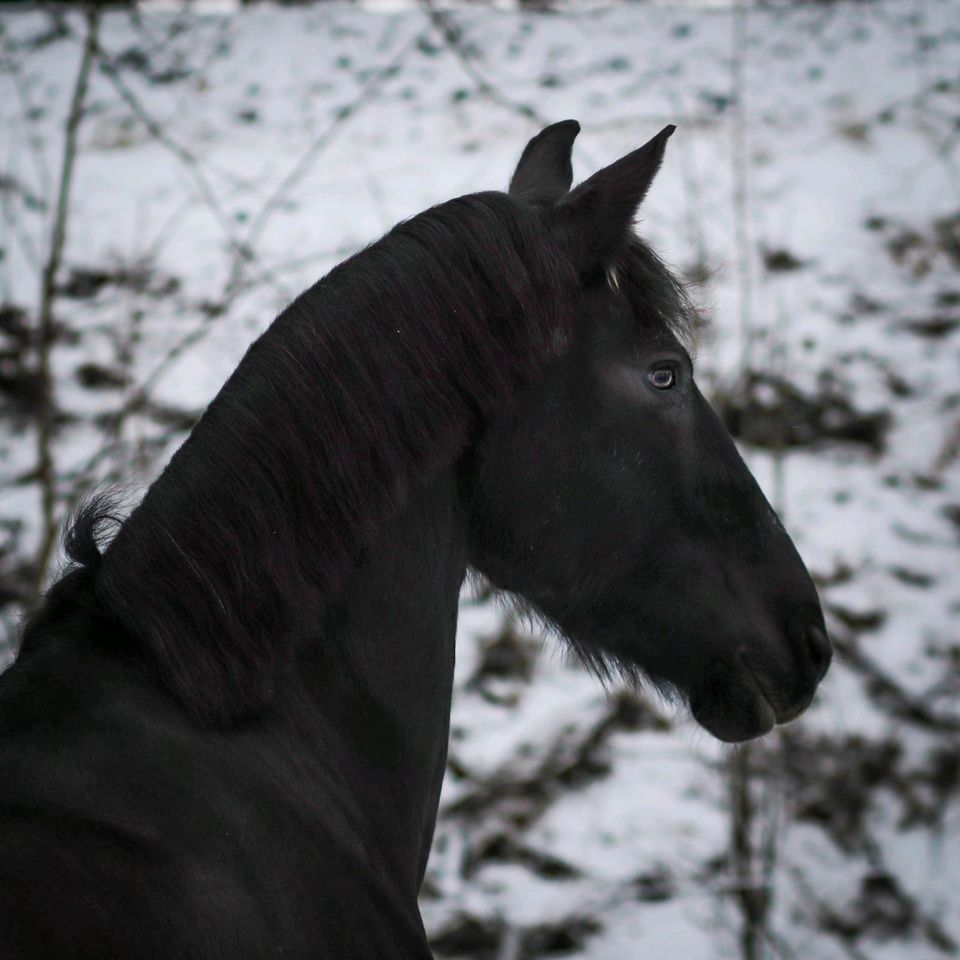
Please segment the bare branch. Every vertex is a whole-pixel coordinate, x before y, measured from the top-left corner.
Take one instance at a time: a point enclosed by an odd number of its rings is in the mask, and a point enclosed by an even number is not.
[[[76,157],[77,135],[84,111],[90,75],[100,29],[100,8],[93,6],[86,12],[86,36],[66,122],[61,169],[48,255],[42,272],[38,320],[35,344],[39,390],[37,414],[37,478],[41,489],[42,529],[36,567],[36,587],[39,592],[44,582],[58,532],[56,509],[56,475],[52,447],[55,404],[51,364],[51,354],[54,338],[54,303],[56,295],[56,280],[61,263],[66,239],[72,178]]]
[[[753,267],[753,253],[750,232],[748,186],[749,152],[747,136],[746,93],[745,69],[748,44],[747,19],[748,14],[745,0],[736,0],[732,13],[732,83],[733,117],[731,125],[731,150],[733,185],[733,201],[736,234],[741,346],[740,372],[744,374],[751,366],[754,335],[752,309]]]
[[[331,143],[344,124],[377,95],[384,84],[398,73],[404,61],[421,37],[417,36],[408,41],[387,64],[371,75],[365,82],[356,98],[351,102],[339,108],[331,125],[313,141],[307,150],[271,193],[261,209],[253,219],[246,240],[246,247],[253,247],[261,237],[271,217],[282,204],[290,193],[308,172],[319,154]]]
[[[463,45],[461,31],[447,12],[439,10],[432,0],[420,0],[420,4],[429,20],[440,33],[444,41],[476,88],[484,97],[512,112],[534,121],[543,127],[551,122],[530,105],[516,102],[510,99],[481,74],[474,64],[474,55]]]
[[[102,47],[97,44],[96,53],[99,67],[104,76],[109,80],[123,100],[152,137],[164,146],[179,159],[193,180],[204,203],[214,216],[224,233],[232,250],[238,258],[247,259],[250,253],[234,233],[232,221],[218,200],[198,157],[188,148],[174,139],[146,109],[125,81]]]

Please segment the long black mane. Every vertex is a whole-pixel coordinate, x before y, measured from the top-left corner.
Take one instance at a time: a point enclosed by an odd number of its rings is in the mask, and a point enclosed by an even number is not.
[[[545,237],[539,217],[501,193],[484,193],[452,200],[399,225],[379,241],[339,266],[294,301],[255,343],[174,458],[101,556],[95,542],[104,517],[113,518],[108,502],[94,499],[79,515],[66,544],[75,565],[23,633],[26,647],[68,597],[95,608],[143,648],[149,661],[194,715],[207,722],[224,722],[254,711],[270,701],[279,672],[302,638],[316,632],[327,604],[383,520],[402,503],[410,484],[452,464],[490,418],[509,409],[518,394],[570,340],[576,278]],[[682,289],[648,246],[635,238],[622,253],[614,282],[626,293],[643,323],[682,331],[690,312]]]
[[[270,699],[280,663],[295,646],[293,641],[316,630],[325,602],[335,593],[366,542],[416,480],[454,462],[489,416],[504,410],[566,340],[571,321],[569,268],[555,257],[537,216],[502,194],[486,192],[449,201],[397,226],[385,237],[336,268],[287,307],[250,350],[176,455],[99,559],[92,545],[98,507],[85,511],[72,538],[74,556],[89,569],[96,565],[96,596],[100,610],[135,638],[194,715],[218,722],[251,711]]]

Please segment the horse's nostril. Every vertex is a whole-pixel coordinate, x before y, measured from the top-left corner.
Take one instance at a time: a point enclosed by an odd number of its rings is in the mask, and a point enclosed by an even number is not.
[[[826,633],[820,626],[814,625],[807,629],[807,635],[810,657],[820,680],[825,675],[832,659],[832,646]]]

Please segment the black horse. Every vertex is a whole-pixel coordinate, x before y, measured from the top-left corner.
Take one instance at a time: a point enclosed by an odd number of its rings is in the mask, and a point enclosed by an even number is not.
[[[579,125],[570,120],[547,128],[526,146],[507,194],[490,192],[454,199],[401,224],[295,299],[251,349],[168,467],[104,549],[101,536],[110,506],[95,500],[81,512],[66,540],[72,564],[24,628],[19,659],[0,679],[0,954],[6,958],[338,958],[429,958],[417,904],[445,769],[458,596],[468,566],[529,603],[598,671],[621,669],[687,698],[699,723],[726,742],[759,736],[807,707],[831,657],[818,599],[803,562],[694,381],[683,339],[691,314],[681,288],[630,225],[659,166],[672,127],[571,190],[570,150]]]

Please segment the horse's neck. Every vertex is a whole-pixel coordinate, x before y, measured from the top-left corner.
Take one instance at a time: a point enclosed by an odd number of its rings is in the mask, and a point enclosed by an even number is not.
[[[338,741],[343,744],[352,802],[360,811],[375,849],[414,895],[419,887],[429,852],[446,758],[454,662],[454,648],[459,592],[465,571],[465,519],[458,502],[456,482],[452,472],[423,488],[415,488],[404,511],[385,527],[349,581],[346,590],[330,614],[328,635],[301,656],[300,668],[311,697]]]

